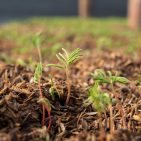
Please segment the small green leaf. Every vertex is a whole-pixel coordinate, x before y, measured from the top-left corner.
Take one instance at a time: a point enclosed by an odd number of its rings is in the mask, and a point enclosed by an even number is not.
[[[34,79],[34,83],[38,83],[39,79],[41,78],[42,72],[42,64],[40,63],[38,63],[36,69],[35,68]]]
[[[71,53],[68,55],[67,62],[69,64],[71,64],[78,60],[82,55],[80,54],[81,50],[81,49],[78,48],[76,49]]]
[[[92,107],[99,112],[104,112],[104,111],[108,105],[112,103],[110,96],[106,93],[102,92],[99,86],[99,83],[96,81],[94,85],[89,89],[89,94],[88,98],[84,103],[84,105],[88,105],[87,106],[91,104],[92,104]]]
[[[50,64],[46,66],[51,66],[63,69],[67,68],[68,69],[70,65],[79,59],[82,55],[80,53],[81,49],[78,48],[73,51],[73,52],[69,54],[63,47],[62,49],[64,53],[62,54],[63,53],[58,53],[56,56],[59,61],[60,61],[61,65],[59,64],[60,65],[56,64]]]
[[[108,84],[113,83],[121,83],[125,84],[129,83],[129,80],[128,79],[124,77],[115,76],[114,77],[110,71],[107,71],[107,76],[106,73],[105,74],[104,70],[100,69],[96,69],[94,73],[91,73],[91,75],[94,79],[95,80],[99,82],[100,83],[110,83]]]
[[[42,41],[41,34],[40,32],[39,32],[35,34],[32,39],[32,42],[35,47],[39,47]]]
[[[64,69],[64,66],[55,64],[48,64],[47,67],[52,67],[52,66],[60,69]]]
[[[94,79],[95,80],[99,82],[100,83],[110,83],[104,71],[105,70],[100,69],[96,69],[93,74],[92,72],[91,75]]]
[[[41,98],[39,98],[38,102],[48,107],[49,111],[51,111],[51,106],[50,102],[47,98],[43,97]]]
[[[63,58],[58,55],[60,54],[56,54],[57,59],[64,65],[66,65],[66,59]]]
[[[63,48],[62,49],[64,52],[66,56],[67,59],[68,57],[69,56],[67,51]]]
[[[121,83],[125,84],[129,83],[129,80],[128,79],[124,77],[112,76],[111,75],[111,79],[113,83]]]
[[[50,95],[53,97],[54,97],[55,92],[54,87],[50,87],[49,90]]]

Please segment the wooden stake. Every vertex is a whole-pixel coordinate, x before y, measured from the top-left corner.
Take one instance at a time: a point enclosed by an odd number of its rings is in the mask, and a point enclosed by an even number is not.
[[[141,0],[129,0],[128,3],[128,17],[129,27],[131,27],[133,29],[137,29],[141,28]]]
[[[88,17],[90,14],[90,0],[78,0],[78,12],[80,17]]]

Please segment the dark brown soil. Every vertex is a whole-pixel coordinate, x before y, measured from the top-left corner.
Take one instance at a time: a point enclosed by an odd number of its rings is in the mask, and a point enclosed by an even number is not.
[[[62,71],[52,68],[46,68],[45,66],[41,82],[42,94],[49,99],[52,106],[51,115],[52,124],[50,129],[48,132],[47,128],[49,121],[48,116],[46,112],[45,126],[43,128],[41,124],[42,116],[42,111],[41,106],[38,102],[39,96],[39,90],[37,85],[33,83],[33,79],[34,71],[28,67],[8,64],[1,59],[0,66],[0,141],[70,141],[137,141],[141,141],[141,101],[140,84],[138,80],[141,73],[141,63],[139,58],[135,60],[131,57],[127,57],[120,51],[118,52],[102,51],[98,54],[97,50],[90,47],[89,52],[85,52],[87,55],[77,62],[71,67],[71,81],[72,85],[71,90],[71,96],[68,105],[65,105],[64,98],[60,99],[56,96],[55,100],[52,99],[49,93],[49,89],[51,85],[49,79],[49,74],[52,74],[54,83],[60,94],[63,94],[66,98],[67,90],[65,79],[65,75]],[[89,74],[98,68],[104,69],[106,71],[110,70],[114,75],[117,71],[120,76],[124,76],[130,80],[130,84],[126,85],[122,85],[116,84],[114,87],[116,92],[119,96],[119,100],[124,108],[124,118],[126,123],[125,127],[123,127],[121,110],[117,104],[112,105],[113,111],[113,118],[115,131],[110,135],[109,114],[109,110],[106,111],[107,119],[103,113],[102,118],[102,123],[105,131],[101,133],[99,126],[100,118],[99,120],[98,113],[90,106],[86,107],[83,105],[84,101],[88,96],[88,88],[93,84],[93,80]],[[110,93],[111,91],[109,85],[103,85],[104,90]],[[6,49],[1,49],[1,52],[7,53]],[[101,134],[104,136],[101,139]]]

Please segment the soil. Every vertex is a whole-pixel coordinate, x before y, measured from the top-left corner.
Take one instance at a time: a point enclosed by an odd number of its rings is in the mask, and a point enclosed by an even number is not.
[[[103,50],[99,52],[93,47],[93,43],[90,43],[91,47],[86,52],[83,48],[85,56],[71,67],[71,94],[69,104],[65,105],[65,100],[67,93],[67,89],[64,72],[54,68],[44,68],[43,74],[41,80],[41,89],[45,97],[48,98],[52,106],[51,113],[51,126],[49,130],[47,129],[49,122],[48,114],[46,112],[45,125],[43,128],[41,123],[42,119],[42,110],[41,106],[38,102],[39,98],[39,90],[38,85],[33,82],[34,70],[26,66],[12,64],[8,64],[1,58],[0,65],[0,141],[64,141],[141,141],[141,97],[139,76],[141,73],[141,64],[139,55],[136,60],[129,56],[124,55],[121,51],[115,51]],[[100,119],[97,112],[91,106],[85,107],[83,103],[88,98],[88,89],[94,82],[90,75],[96,68],[100,68],[106,71],[110,71],[114,74],[118,73],[120,76],[124,76],[130,80],[130,83],[126,85],[116,84],[114,85],[115,93],[119,95],[118,99],[122,105],[124,111],[122,113],[118,103],[112,105],[113,113],[114,130],[111,134],[109,122],[110,117],[108,108],[106,111],[107,119],[105,117],[104,112],[101,116],[102,123],[104,130],[100,132]],[[53,77],[54,84],[60,94],[64,95],[64,97],[60,99],[56,96],[53,100],[49,92],[51,85],[49,77],[50,73]],[[110,85],[103,85],[101,88],[109,93],[111,93]],[[8,53],[7,48],[1,50],[1,53]],[[123,125],[122,120],[124,114],[125,125]],[[7,45],[2,42],[2,44]]]

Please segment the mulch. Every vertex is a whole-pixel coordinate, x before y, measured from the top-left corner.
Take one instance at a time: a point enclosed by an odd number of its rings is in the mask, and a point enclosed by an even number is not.
[[[52,106],[51,115],[52,124],[50,130],[46,130],[49,122],[48,116],[46,112],[45,126],[43,128],[41,124],[42,116],[42,111],[41,106],[38,102],[39,98],[39,90],[37,85],[33,81],[34,70],[26,66],[8,64],[3,61],[0,61],[0,141],[63,141],[133,141],[141,141],[141,99],[139,75],[141,74],[141,64],[140,59],[134,60],[131,56],[126,56],[120,52],[116,52],[106,51],[99,53],[94,49],[79,61],[74,64],[71,68],[71,96],[68,105],[65,105],[65,100],[67,93],[67,89],[64,72],[61,71],[54,68],[44,68],[43,74],[41,80],[41,88],[44,96],[49,99]],[[83,103],[88,96],[88,89],[94,82],[94,81],[89,74],[98,68],[103,69],[106,71],[110,71],[114,74],[118,73],[121,76],[127,77],[130,81],[128,85],[114,84],[115,91],[119,96],[119,100],[124,110],[124,117],[126,124],[123,128],[122,115],[118,103],[112,105],[113,113],[113,117],[115,132],[110,133],[109,117],[110,117],[108,108],[106,111],[106,119],[104,113],[102,115],[102,123],[104,130],[102,139],[101,137],[100,124],[100,119],[97,112],[91,106],[85,107]],[[50,73],[53,77],[53,81],[55,86],[61,95],[65,95],[61,100],[57,95],[55,99],[52,98],[49,92],[51,85],[49,77]],[[110,85],[102,85],[102,89],[109,93],[111,93]]]

